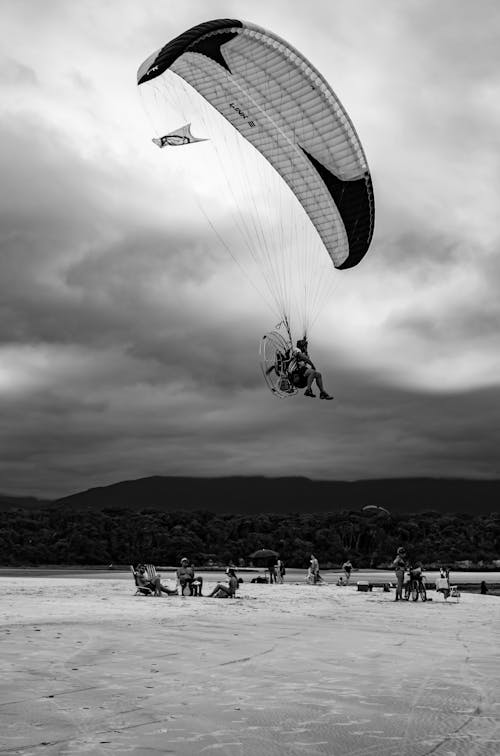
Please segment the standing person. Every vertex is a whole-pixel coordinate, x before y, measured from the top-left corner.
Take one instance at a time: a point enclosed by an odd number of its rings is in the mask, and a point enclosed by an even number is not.
[[[403,593],[404,575],[407,568],[407,556],[404,547],[399,547],[397,550],[397,554],[392,564],[395,571],[396,579],[397,580],[395,601],[402,600],[403,598]]]
[[[483,580],[480,585],[480,592],[482,595],[486,595],[488,593],[488,589],[485,581]]]
[[[276,572],[276,557],[272,556],[270,556],[267,561],[267,568],[269,572],[270,579],[270,583],[276,583],[277,582],[276,577],[277,577]]]
[[[347,561],[342,565],[345,575],[346,583],[348,583],[349,582],[352,569],[352,564],[351,562],[348,558]]]
[[[279,557],[276,561],[275,572],[276,570],[276,582],[281,584],[283,583],[284,567],[282,560]]]
[[[314,584],[318,583],[320,579],[319,572],[319,562],[317,558],[312,554],[310,560],[311,564],[311,570],[313,577],[313,582]]]

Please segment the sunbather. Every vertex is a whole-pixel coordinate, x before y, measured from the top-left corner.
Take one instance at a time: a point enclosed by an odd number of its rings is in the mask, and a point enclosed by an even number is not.
[[[218,583],[209,595],[209,597],[228,598],[234,598],[234,597],[239,586],[239,581],[233,568],[227,568],[226,573],[228,577],[228,583]]]
[[[161,577],[157,575],[150,579],[147,574],[146,567],[140,563],[136,569],[136,573],[138,584],[153,591],[154,595],[160,597],[164,592],[168,595],[178,595],[178,591],[175,589],[171,589],[161,584]]]
[[[194,566],[190,565],[188,559],[184,557],[181,560],[180,566],[176,572],[178,582],[181,588],[181,595],[184,595],[184,590],[187,586],[191,595],[197,595],[202,596],[203,577],[199,576],[195,576]]]

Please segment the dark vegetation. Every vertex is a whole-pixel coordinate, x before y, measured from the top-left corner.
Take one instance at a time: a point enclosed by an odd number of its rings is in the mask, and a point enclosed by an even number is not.
[[[91,489],[54,501],[0,495],[0,563],[7,566],[128,564],[143,561],[164,565],[177,564],[181,556],[187,556],[198,565],[235,563],[248,565],[250,553],[265,546],[278,551],[288,566],[307,567],[311,552],[316,554],[323,568],[340,566],[348,555],[357,567],[388,566],[398,546],[405,546],[409,554],[429,567],[445,562],[452,567],[465,560],[479,567],[493,566],[500,554],[500,480],[402,479],[355,481],[314,481],[303,477],[289,478],[244,477],[213,478],[152,477]]]
[[[0,560],[3,566],[128,564],[144,561],[162,565],[177,565],[181,556],[187,556],[198,566],[212,563],[249,565],[249,554],[261,547],[268,547],[278,551],[288,566],[306,567],[312,552],[318,557],[323,568],[339,566],[348,555],[357,567],[388,567],[399,545],[405,546],[410,556],[420,560],[428,567],[445,563],[452,567],[461,560],[469,560],[476,566],[492,566],[500,552],[500,514],[443,513],[431,511],[414,514],[353,511],[275,514],[234,514],[205,511],[161,511],[145,507],[139,510],[116,508],[95,509],[64,506],[45,506],[38,508],[10,508],[0,511]]]

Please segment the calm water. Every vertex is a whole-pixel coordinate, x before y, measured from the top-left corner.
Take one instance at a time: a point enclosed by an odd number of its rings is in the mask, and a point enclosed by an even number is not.
[[[45,568],[33,569],[0,568],[0,577],[47,578],[73,578],[96,579],[131,580],[130,570],[124,568],[109,570],[95,569],[49,569]],[[478,584],[484,580],[489,585],[500,584],[500,572],[462,572],[457,571],[449,573],[452,581],[461,584]],[[389,570],[363,570],[352,571],[350,584],[356,584],[356,580],[368,580],[374,582],[394,582],[394,573]],[[304,582],[306,573],[304,569],[287,568],[285,582]],[[201,569],[195,572],[211,583],[224,577],[224,568],[219,570],[205,571]],[[244,582],[248,582],[254,577],[265,574],[263,569],[242,569],[237,571],[238,576],[243,578]],[[336,583],[339,575],[344,575],[342,570],[321,571],[322,578],[328,583]],[[158,571],[165,580],[175,580],[175,568],[163,569],[159,568]],[[426,579],[432,583],[438,575],[438,571],[430,570],[425,572]]]

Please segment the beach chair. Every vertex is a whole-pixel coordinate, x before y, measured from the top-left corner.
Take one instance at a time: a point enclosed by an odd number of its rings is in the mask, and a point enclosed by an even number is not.
[[[200,593],[202,585],[202,583],[199,578],[195,578],[195,579],[191,584],[193,591],[193,596],[197,596],[201,595]]]
[[[158,575],[157,574],[156,568],[154,565],[150,564],[145,564],[147,578],[152,582],[156,579]]]
[[[137,595],[152,596],[154,592],[150,589],[140,584],[138,576],[132,564],[130,567],[134,580],[136,588],[136,593],[133,595]]]
[[[457,602],[458,603],[460,599],[460,592],[458,586],[459,585],[451,585],[450,588],[450,597],[455,598],[456,598]]]

